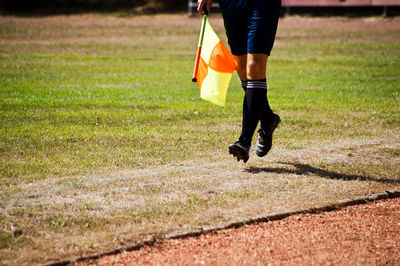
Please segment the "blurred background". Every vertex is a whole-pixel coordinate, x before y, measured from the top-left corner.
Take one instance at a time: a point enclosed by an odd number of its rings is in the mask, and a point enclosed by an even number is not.
[[[47,13],[51,14],[60,13],[60,14],[67,13],[75,13],[93,11],[122,11],[134,13],[152,13],[170,11],[182,11],[187,9],[188,2],[184,0],[38,0],[34,1],[26,0],[0,0],[0,9],[3,14],[29,14],[36,13],[40,14]]]
[[[38,0],[34,1],[28,0],[0,0],[0,14],[7,15],[19,15],[23,16],[38,15],[71,14],[91,12],[120,12],[121,16],[126,16],[138,14],[171,13],[177,13],[186,12],[190,15],[194,14],[197,4],[197,0]],[[374,16],[378,15],[389,16],[396,16],[400,15],[400,0],[296,0],[283,0],[282,15],[290,15],[337,16]],[[214,1],[214,7],[218,10],[218,1]]]

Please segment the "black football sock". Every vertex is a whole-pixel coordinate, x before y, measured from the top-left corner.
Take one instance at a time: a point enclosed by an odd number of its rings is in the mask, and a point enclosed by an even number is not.
[[[264,105],[264,108],[262,108],[260,116],[260,119],[261,127],[264,128],[268,127],[269,125],[272,121],[273,115],[272,117],[273,112],[271,108],[270,107],[268,99],[268,95],[266,94]],[[268,89],[267,92],[268,94]]]
[[[271,123],[273,116],[272,117],[273,112],[271,108],[270,107],[268,99],[268,89],[267,91],[267,95],[265,103],[265,107],[263,108],[261,112],[260,119],[261,127],[264,128],[268,126]],[[247,112],[246,107],[247,109],[246,99],[244,96],[243,109],[243,117],[244,115],[245,116]],[[246,92],[247,86],[247,81],[245,81],[241,80],[241,85],[244,91],[245,92]],[[243,118],[244,121],[244,117]]]
[[[266,107],[267,97],[266,99],[267,90],[266,79],[261,80],[251,80],[247,81],[247,87],[243,107],[244,108],[242,126],[242,132],[240,140],[245,146],[250,146],[251,144],[252,137],[259,121],[261,116],[261,114]]]
[[[247,86],[247,81],[245,81],[241,80],[241,85],[244,91],[245,92],[246,92]]]
[[[248,111],[246,98],[246,94],[244,96],[243,102],[243,106],[242,121],[247,121],[249,119],[248,116]],[[245,93],[246,93],[247,88],[247,81],[242,81],[241,79],[241,85]],[[242,135],[239,139],[241,140],[242,139]]]
[[[249,120],[248,113],[247,103],[246,96],[247,85],[247,81],[245,81],[241,80],[241,85],[245,93],[243,101],[243,105],[242,122],[242,129],[243,127],[243,125],[244,121],[248,121]],[[247,146],[251,145],[246,143],[244,143],[243,128],[242,131],[242,133],[239,139],[241,142]]]

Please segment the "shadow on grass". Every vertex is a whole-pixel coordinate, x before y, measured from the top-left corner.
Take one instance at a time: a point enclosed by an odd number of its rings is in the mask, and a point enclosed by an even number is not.
[[[249,167],[244,170],[251,173],[256,174],[263,172],[276,173],[284,173],[291,174],[304,175],[315,174],[323,178],[348,181],[354,180],[365,181],[370,181],[382,183],[396,184],[400,184],[400,180],[392,179],[381,179],[369,176],[359,175],[352,175],[339,173],[331,171],[324,170],[319,168],[316,168],[306,164],[297,163],[279,162],[281,164],[294,166],[297,169],[290,169],[282,167],[283,168],[259,167]]]

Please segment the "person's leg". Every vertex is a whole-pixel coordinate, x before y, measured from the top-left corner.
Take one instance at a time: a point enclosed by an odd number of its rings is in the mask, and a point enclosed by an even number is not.
[[[265,81],[265,87],[267,90],[266,69],[267,71],[268,54],[253,54],[248,54],[247,75],[247,80],[252,80]],[[272,111],[269,104],[267,94],[265,100],[264,98],[263,108],[261,108],[260,118],[261,126],[262,127],[266,125],[271,121]]]
[[[242,85],[245,92],[243,107],[242,132],[239,140],[233,144],[229,145],[230,153],[234,155],[239,160],[247,161],[249,157],[249,152],[251,144],[251,140],[260,118],[260,115],[265,106],[266,98],[266,93],[265,70],[268,56],[264,54],[248,54],[240,57],[236,56],[235,59],[237,66],[238,74],[242,81]]]
[[[249,118],[247,103],[246,95],[247,85],[247,54],[242,55],[234,55],[234,60],[237,66],[236,70],[241,81],[242,87],[245,93],[243,101],[243,106],[242,121],[247,121]],[[249,158],[250,145],[245,145],[242,139],[242,134],[238,141],[228,146],[230,154],[237,158],[238,161],[242,160],[246,163]]]
[[[237,66],[236,70],[241,81],[241,85],[245,93],[246,93],[247,85],[247,54],[239,56],[234,56],[234,60]],[[248,120],[248,113],[247,109],[246,96],[244,96],[243,103],[242,121]]]
[[[242,132],[240,140],[244,145],[249,146],[251,145],[251,140],[261,116],[266,116],[271,113],[266,95],[267,91],[266,78],[266,66],[268,55],[264,54],[253,54],[249,53],[247,56],[246,69],[247,87],[245,95],[244,106],[243,114]]]
[[[251,140],[259,120],[261,121],[261,127],[256,145],[256,155],[263,156],[270,150],[272,143],[272,134],[280,120],[279,116],[273,113],[269,105],[267,97],[267,88],[266,75],[267,61],[274,43],[278,22],[281,4],[281,0],[273,0],[269,1],[259,0],[250,1],[247,7],[249,10],[247,50],[248,54],[247,65],[247,88],[246,95],[247,103],[251,118],[248,123],[244,127],[246,138]]]
[[[277,114],[273,113],[269,105],[267,97],[266,68],[268,56],[264,54],[248,54],[247,67],[247,75],[248,83],[247,81],[246,100],[247,100],[246,105],[248,108],[248,119],[243,124],[243,129],[242,131],[246,139],[251,139],[254,133],[259,120],[261,124],[258,138],[256,144],[256,153],[259,157],[263,157],[268,153],[272,146],[272,134],[280,122],[280,118]]]
[[[239,77],[241,81],[247,81],[247,70],[246,72],[247,66],[247,54],[243,54],[245,55],[233,55],[234,60],[237,67],[236,70]]]
[[[247,71],[247,19],[248,21],[247,10],[245,6],[245,1],[241,1],[221,0],[220,4],[229,45],[237,67],[237,72],[241,80],[243,89],[246,91],[247,75],[246,71]],[[250,146],[245,146],[239,141],[229,145],[229,152],[239,160],[248,161]],[[244,97],[243,106],[243,120],[246,120],[248,115],[247,110],[246,97]]]
[[[245,93],[243,105],[243,114],[242,133],[238,141],[229,145],[229,152],[235,156],[238,160],[242,159],[245,163],[248,160],[251,140],[260,118],[264,121],[273,112],[270,110],[266,95],[266,82],[265,75],[267,59],[273,44],[276,30],[276,25],[274,25],[275,18],[279,17],[279,11],[274,7],[271,11],[268,5],[273,5],[280,8],[280,0],[267,1],[263,0],[241,1],[221,0],[220,5],[223,15],[228,41],[238,67],[237,71],[241,80]],[[274,13],[272,17],[272,25],[270,22],[270,11]]]
[[[266,78],[266,67],[268,58],[268,54],[254,53],[248,53],[247,56],[246,68],[247,80],[261,80]]]

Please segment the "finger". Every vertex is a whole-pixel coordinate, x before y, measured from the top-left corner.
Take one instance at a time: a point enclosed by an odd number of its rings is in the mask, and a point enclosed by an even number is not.
[[[203,8],[204,4],[204,1],[198,1],[198,4],[197,11],[200,13]]]

